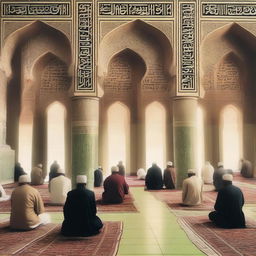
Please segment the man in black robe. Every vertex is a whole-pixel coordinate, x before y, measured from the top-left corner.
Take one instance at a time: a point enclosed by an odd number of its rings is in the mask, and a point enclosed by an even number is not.
[[[99,165],[98,170],[97,168],[94,172],[94,187],[98,187],[102,186],[103,180],[102,167],[100,166]]]
[[[23,168],[22,168],[20,163],[18,161],[15,165],[14,170],[14,181],[17,182],[18,182],[20,176],[22,175],[26,175],[26,173]]]
[[[226,169],[224,169],[223,164],[222,162],[219,162],[217,166],[217,169],[214,170],[213,179],[213,185],[215,186],[215,190],[218,191],[223,187],[223,181],[222,177],[223,175],[228,173],[229,174],[233,174],[232,170]]]
[[[151,190],[155,190],[162,189],[163,185],[162,171],[161,170],[157,165],[158,164],[154,163],[153,162],[152,167],[151,167],[147,170],[147,174],[145,180],[145,184],[147,188],[147,189]]]
[[[117,167],[118,167],[118,171],[119,175],[124,176],[125,176],[125,169],[124,165],[122,161],[119,161]]]
[[[51,180],[52,179],[58,176],[58,170],[60,167],[56,160],[54,160],[54,161],[50,167],[49,178],[49,184]]]
[[[253,169],[252,165],[250,161],[245,159],[241,159],[241,169],[240,171],[242,176],[246,178],[253,178]]]
[[[62,235],[67,236],[82,236],[80,237],[90,236],[98,234],[103,226],[103,224],[99,217],[95,215],[97,212],[94,192],[90,191],[91,190],[86,189],[87,177],[84,175],[77,175],[77,188],[72,190],[73,191],[68,192],[66,201],[64,207],[64,219],[61,231]]]
[[[223,174],[223,188],[219,190],[215,205],[215,211],[209,213],[209,219],[217,226],[224,228],[245,228],[245,219],[244,214],[242,210],[244,203],[244,199],[242,191],[237,187],[232,184],[233,176],[230,174]]]

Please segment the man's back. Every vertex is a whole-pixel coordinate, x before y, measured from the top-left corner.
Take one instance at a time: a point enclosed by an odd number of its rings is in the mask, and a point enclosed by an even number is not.
[[[11,196],[11,210],[10,225],[12,228],[19,229],[28,229],[32,226],[35,225],[40,222],[38,215],[44,212],[44,206],[40,195],[38,191],[32,187],[28,185],[23,185],[18,187],[13,191],[13,192]]]
[[[120,203],[123,201],[125,194],[128,194],[129,187],[124,178],[124,177],[116,173],[117,174],[113,174],[106,178],[104,182],[104,191],[102,195],[102,199],[104,203]]]
[[[35,168],[34,166],[31,172],[31,184],[36,185],[40,185],[44,183],[43,172],[44,171],[40,168],[36,166]]]
[[[63,175],[60,175],[60,176],[53,178],[50,182],[50,199],[52,203],[59,204],[64,204],[67,196],[67,194],[71,189],[71,180]]]
[[[202,179],[194,175],[188,178],[183,181],[182,192],[182,198],[183,204],[188,205],[197,205],[202,203],[202,192],[203,184]]]
[[[157,166],[152,166],[152,167],[148,169],[146,177],[145,182],[147,189],[161,189],[163,185],[163,181],[161,169]]]
[[[168,189],[175,189],[176,177],[176,172],[174,167],[167,167],[164,171],[164,179],[163,179],[165,187]]]
[[[208,184],[212,184],[213,182],[213,178],[214,170],[213,166],[209,163],[208,163],[203,166],[201,171],[202,175],[202,176],[204,183]]]
[[[96,169],[94,172],[94,187],[98,187],[102,186],[103,179],[103,175],[101,170],[100,169]]]
[[[248,178],[252,178],[253,176],[253,168],[251,162],[247,160],[243,160],[241,170],[241,175],[244,177]]]

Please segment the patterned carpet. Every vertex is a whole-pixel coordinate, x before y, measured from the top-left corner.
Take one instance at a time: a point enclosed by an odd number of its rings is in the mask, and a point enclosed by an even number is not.
[[[247,228],[243,229],[224,229],[215,227],[209,220],[207,216],[187,217],[179,218],[178,222],[187,234],[193,243],[202,251],[208,255],[214,256],[215,255],[235,256],[239,255],[254,256],[256,251],[256,223],[251,221],[247,221]]]
[[[97,203],[98,212],[136,212],[138,211],[135,205],[134,204],[134,200],[130,192],[129,194],[125,196],[125,201],[121,204],[116,204],[104,205],[100,203]],[[47,212],[62,212],[63,210],[63,206],[51,205],[50,202],[49,197],[48,186],[49,185],[45,184],[44,185],[34,186],[33,187],[37,189],[40,193],[44,202],[45,210]],[[0,212],[4,213],[5,212],[10,212],[11,207],[10,200],[8,201],[0,202]],[[13,190],[17,185],[18,184],[13,183],[11,184],[4,185],[7,194],[11,195],[11,194]],[[95,188],[95,191],[94,189],[96,200],[97,200],[101,199],[102,191],[103,193],[103,188],[101,187],[99,188]]]
[[[10,231],[7,223],[0,225],[0,239],[1,243],[0,250],[0,255],[29,255],[61,255],[66,256],[74,255],[97,256],[111,256],[116,255],[122,232],[122,222],[105,222],[101,233],[95,236],[83,238],[67,238],[60,235],[60,225],[54,224],[50,224],[43,226],[31,231],[19,232]]]
[[[127,184],[131,187],[144,187],[145,185],[145,180],[139,180],[138,181],[137,176],[127,176],[125,177]]]

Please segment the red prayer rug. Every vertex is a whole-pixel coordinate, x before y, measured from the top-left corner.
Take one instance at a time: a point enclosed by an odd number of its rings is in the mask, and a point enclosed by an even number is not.
[[[235,256],[247,255],[254,256],[256,251],[256,223],[251,221],[247,221],[247,228],[241,229],[225,229],[216,227],[212,222],[210,222],[207,216],[199,216],[195,217],[183,217],[178,219],[178,221],[181,226],[187,234],[191,241],[202,251],[207,255],[211,255],[212,256],[216,255]]]
[[[141,180],[137,179],[137,176],[127,176],[125,177],[127,184],[131,187],[144,187],[145,185],[145,180]]]
[[[237,182],[241,182],[250,184],[255,185],[256,185],[256,178],[246,178],[240,175],[242,174],[238,173],[234,175],[234,181]]]
[[[63,237],[60,233],[61,226],[58,224],[49,224],[30,231],[18,232],[11,231],[7,226],[3,227],[0,227],[0,239],[1,243],[0,250],[0,255],[8,255],[12,254],[17,255],[61,255],[65,256],[73,255],[96,256],[111,256],[116,255],[118,248],[122,231],[122,222],[104,222],[104,226],[100,234],[94,236],[79,238],[81,237],[73,238]]]

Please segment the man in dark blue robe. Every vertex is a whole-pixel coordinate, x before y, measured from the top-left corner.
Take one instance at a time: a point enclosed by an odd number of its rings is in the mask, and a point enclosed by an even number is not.
[[[97,168],[94,172],[94,187],[98,187],[102,186],[103,180],[102,167],[100,166],[99,165],[98,170]]]
[[[213,221],[217,226],[224,228],[245,228],[245,219],[244,214],[242,210],[244,203],[244,199],[242,191],[237,187],[232,184],[233,176],[230,174],[223,174],[223,187],[219,190],[215,205],[215,211],[209,213],[209,219]]]
[[[99,217],[95,215],[97,212],[94,192],[87,189],[86,188],[87,177],[84,175],[77,175],[77,188],[72,190],[73,191],[68,192],[66,201],[64,207],[64,219],[61,231],[62,235],[67,236],[82,236],[80,237],[90,236],[98,234],[103,226],[103,224]]]
[[[145,184],[147,188],[147,189],[152,190],[157,190],[162,189],[163,185],[163,181],[162,172],[160,168],[158,167],[156,163],[154,163],[151,165],[153,166],[148,169],[147,174],[145,180]]]

